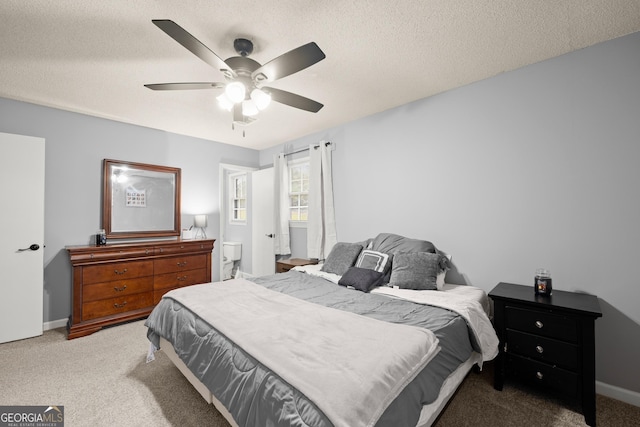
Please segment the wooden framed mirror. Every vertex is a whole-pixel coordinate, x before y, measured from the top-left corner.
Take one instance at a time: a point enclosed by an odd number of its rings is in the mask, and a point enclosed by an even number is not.
[[[181,169],[170,167],[114,160],[104,159],[103,166],[103,199],[102,222],[108,239],[180,236],[180,203]]]

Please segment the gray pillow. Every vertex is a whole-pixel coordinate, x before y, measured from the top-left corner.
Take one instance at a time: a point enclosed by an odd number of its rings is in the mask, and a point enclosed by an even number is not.
[[[349,243],[340,242],[336,243],[322,266],[321,271],[336,274],[342,276],[355,262],[363,247],[361,244],[355,243]]]
[[[407,238],[399,235],[388,233],[381,233],[373,239],[370,249],[384,253],[393,254],[401,252],[405,253],[424,252],[436,253],[437,251],[436,247],[431,242],[427,241]]]
[[[437,274],[440,270],[440,254],[421,252],[416,252],[414,253],[398,253],[394,255],[390,281],[389,286],[397,286],[402,289],[427,290],[437,290],[436,278]]]
[[[348,269],[338,282],[339,285],[350,287],[363,292],[369,292],[373,287],[378,286],[383,277],[383,273],[373,270],[374,269],[361,268],[353,266]]]

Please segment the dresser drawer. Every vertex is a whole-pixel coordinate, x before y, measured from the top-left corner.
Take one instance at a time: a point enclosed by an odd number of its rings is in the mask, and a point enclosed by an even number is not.
[[[182,272],[176,272],[159,275],[156,275],[154,279],[154,290],[179,287],[191,285],[205,282],[206,278],[206,269],[199,269],[197,270],[193,270]]]
[[[579,375],[573,372],[547,364],[526,358],[507,354],[507,373],[512,376],[517,377],[523,381],[533,385],[541,386],[545,388],[553,390],[569,398],[573,398],[578,397]]]
[[[136,294],[108,299],[84,303],[82,307],[82,317],[84,321],[111,315],[123,313],[134,310],[153,306],[153,292],[145,292]]]
[[[161,259],[154,261],[154,271],[156,275],[173,272],[178,272],[197,269],[202,269],[206,267],[207,261],[206,255],[192,255],[194,256],[173,257],[171,258]]]
[[[141,277],[153,275],[153,261],[133,261],[131,262],[112,263],[92,266],[84,267],[82,276],[84,285],[88,284],[97,283]]]
[[[145,257],[153,254],[153,247],[136,247],[128,248],[115,246],[100,246],[77,252],[73,257],[74,262],[81,263],[85,263],[98,262],[102,260],[107,260],[117,258],[121,259],[128,258],[136,258]]]
[[[138,293],[152,291],[153,289],[153,276],[149,276],[145,277],[125,280],[119,280],[108,282],[86,285],[83,288],[83,302],[88,302],[103,299],[126,296]]]
[[[533,310],[524,308],[507,305],[505,308],[505,328],[517,330],[569,342],[576,343],[578,334],[578,326],[575,318],[554,314],[549,312]]]
[[[506,342],[507,344],[508,352],[524,356],[545,362],[553,365],[557,365],[575,371],[578,367],[578,351],[576,345],[552,339],[508,329]]]
[[[178,245],[162,246],[159,245],[154,248],[154,255],[167,255],[184,253],[191,252],[196,252],[196,253],[200,251],[210,253],[213,249],[213,241],[193,241],[189,242],[182,242]]]

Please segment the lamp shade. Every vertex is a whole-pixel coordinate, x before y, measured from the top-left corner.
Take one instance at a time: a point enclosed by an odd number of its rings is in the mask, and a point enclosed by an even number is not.
[[[258,109],[255,104],[252,100],[244,100],[242,103],[242,112],[244,116],[254,116],[258,114]]]
[[[195,215],[194,218],[194,226],[198,228],[203,228],[207,227],[207,215],[201,214],[199,215]]]
[[[241,82],[236,81],[226,85],[225,92],[229,100],[235,103],[241,102],[245,98],[246,88]]]
[[[219,106],[223,109],[230,112],[234,105],[224,92],[223,93],[216,97]]]
[[[270,104],[272,96],[257,88],[256,88],[251,92],[250,96],[254,103],[259,110],[263,110]]]

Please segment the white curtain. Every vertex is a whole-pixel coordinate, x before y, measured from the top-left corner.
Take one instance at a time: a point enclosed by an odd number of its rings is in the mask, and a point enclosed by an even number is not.
[[[290,246],[289,221],[289,177],[287,161],[284,152],[278,155],[274,155],[274,193],[275,201],[274,206],[275,238],[274,246],[276,255],[287,255],[291,253]]]
[[[310,157],[310,166],[307,234],[307,256],[310,258],[325,259],[337,241],[335,219],[331,163],[331,147],[322,141],[319,145],[311,145],[309,149]]]

